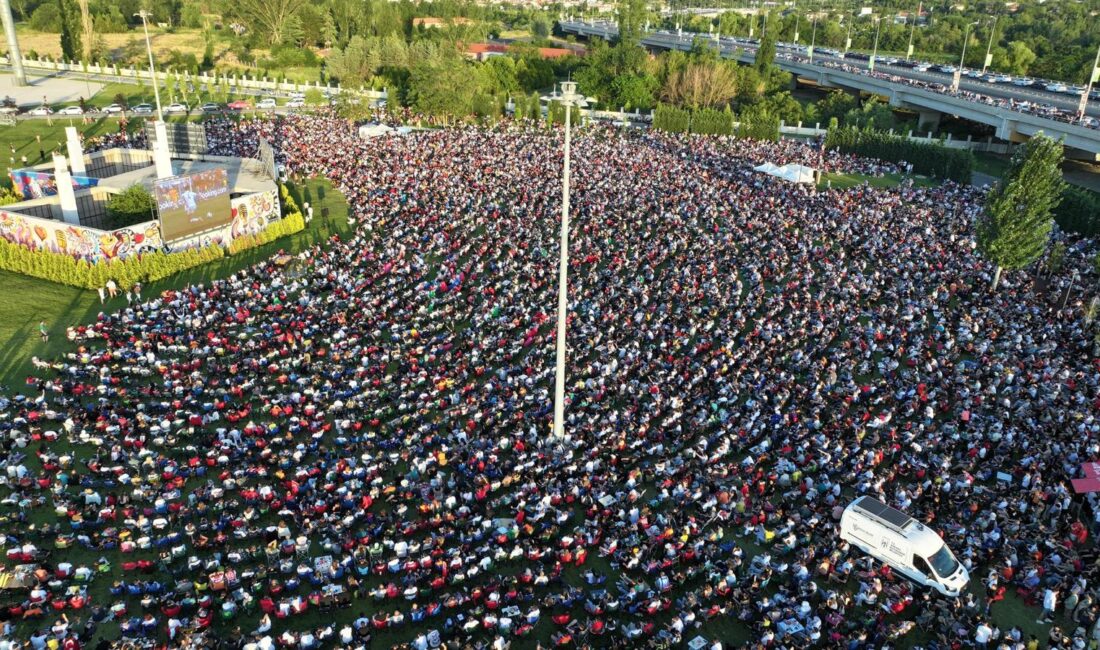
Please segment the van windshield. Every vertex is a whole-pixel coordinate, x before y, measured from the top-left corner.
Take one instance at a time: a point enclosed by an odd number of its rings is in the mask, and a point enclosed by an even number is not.
[[[958,562],[954,557],[945,544],[937,552],[928,559],[930,565],[938,576],[944,578],[948,577],[955,573],[959,566]]]

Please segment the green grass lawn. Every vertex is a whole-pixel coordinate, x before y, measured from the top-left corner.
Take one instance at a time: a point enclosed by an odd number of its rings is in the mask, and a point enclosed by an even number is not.
[[[93,321],[99,312],[120,309],[127,304],[123,295],[101,306],[96,292],[58,284],[0,270],[0,284],[3,288],[3,299],[0,304],[0,384],[10,389],[21,387],[31,370],[31,357],[55,358],[72,349],[65,336],[66,327]],[[350,230],[346,217],[348,206],[343,196],[325,180],[311,180],[296,186],[292,193],[299,202],[309,202],[314,206],[315,217],[305,230],[292,236],[183,273],[143,289],[143,298],[149,298],[165,290],[225,277],[272,255],[281,250],[294,254],[335,234],[345,236]],[[50,331],[49,343],[43,343],[39,339],[38,324],[45,320]],[[320,217],[324,207],[330,208],[330,215],[327,220]]]
[[[1005,155],[1001,155],[984,152],[977,152],[975,155],[975,163],[974,170],[995,177],[1002,177],[1009,167],[1010,161],[1010,157]]]
[[[818,187],[829,187],[840,190],[846,189],[866,183],[873,187],[882,188],[894,187],[900,184],[906,178],[899,174],[888,174],[881,176],[873,176],[860,174],[824,173]],[[914,186],[921,187],[931,187],[938,184],[936,180],[922,176],[911,176]]]

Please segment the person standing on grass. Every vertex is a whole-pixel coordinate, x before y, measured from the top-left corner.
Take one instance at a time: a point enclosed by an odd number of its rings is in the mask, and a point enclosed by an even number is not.
[[[42,342],[48,342],[49,336],[49,332],[45,321],[41,321],[39,327],[39,331]]]
[[[118,291],[118,287],[113,279],[109,279],[106,283],[106,288],[110,298],[116,298]]]
[[[101,305],[105,302],[106,295],[104,287],[99,287],[97,290],[99,297]]]

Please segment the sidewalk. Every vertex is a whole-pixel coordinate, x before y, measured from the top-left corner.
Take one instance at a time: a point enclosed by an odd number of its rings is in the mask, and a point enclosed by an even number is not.
[[[95,82],[59,76],[41,76],[27,74],[28,85],[23,87],[16,86],[14,74],[0,74],[0,97],[12,96],[21,107],[29,108],[41,105],[44,101],[49,104],[76,104],[81,97],[89,99],[103,88],[103,84]]]

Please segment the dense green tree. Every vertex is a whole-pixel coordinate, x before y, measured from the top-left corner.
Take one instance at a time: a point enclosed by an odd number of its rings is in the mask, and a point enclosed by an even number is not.
[[[858,102],[855,96],[849,93],[841,91],[833,91],[817,102],[818,115],[821,122],[827,123],[833,118],[841,120],[852,110],[857,108]]]
[[[617,20],[619,29],[618,38],[618,44],[630,47],[638,47],[644,27],[646,9],[645,0],[619,0],[617,8]]]
[[[480,90],[477,86],[476,77],[470,74],[467,63],[457,52],[453,52],[419,60],[410,69],[408,97],[411,105],[418,111],[425,114],[441,116],[446,120],[452,117],[460,118],[470,114],[473,106],[473,98]]]
[[[107,216],[112,228],[121,228],[147,221],[154,218],[156,205],[153,196],[142,184],[134,184],[125,190],[111,197],[107,205]]]
[[[765,32],[762,37],[757,50],[754,62],[754,66],[763,76],[770,70],[774,62],[776,51],[776,39],[775,30],[769,27]]]
[[[531,20],[530,27],[531,34],[538,39],[545,39],[549,37],[551,29],[549,21],[544,16],[539,16]]]
[[[379,66],[380,58],[377,50],[371,47],[372,43],[362,36],[354,36],[343,49],[333,51],[327,59],[327,69],[330,75],[337,79],[342,83],[349,86],[363,85],[371,79]]]
[[[63,58],[67,60],[75,60],[80,58],[82,49],[80,21],[80,13],[74,0],[58,0],[58,19],[61,36],[60,42]]]
[[[1042,255],[1047,245],[1053,222],[1052,212],[1060,202],[1064,186],[1060,166],[1064,155],[1061,143],[1040,133],[1016,150],[1007,172],[988,195],[977,228],[978,248],[996,267],[992,285],[993,291],[997,289],[1003,269],[1016,270],[1026,267]]]

